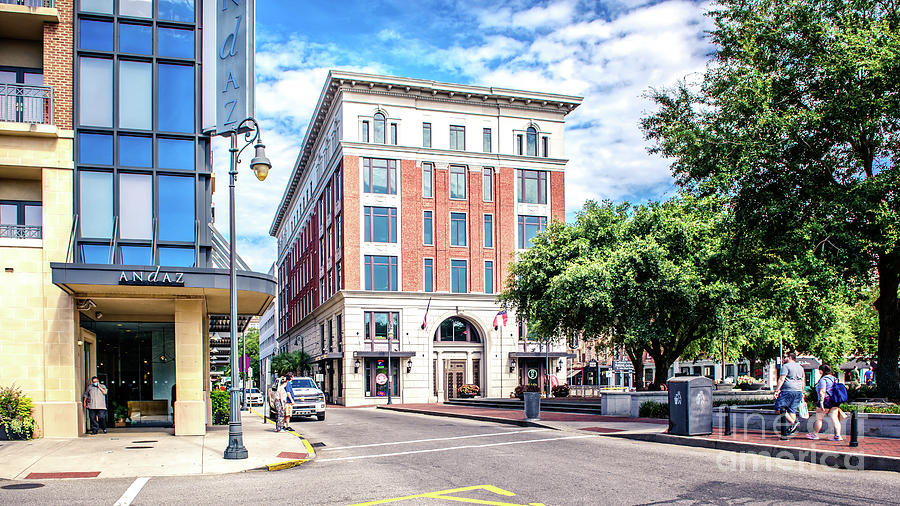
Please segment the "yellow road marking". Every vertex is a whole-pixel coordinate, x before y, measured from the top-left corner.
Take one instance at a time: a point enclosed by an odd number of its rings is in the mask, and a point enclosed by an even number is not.
[[[266,464],[267,470],[270,471],[277,471],[287,469],[298,466],[308,461],[308,459],[300,459],[296,460],[293,460],[281,462],[273,464]]]
[[[510,497],[515,496],[515,493],[489,485],[478,485],[425,493],[394,498],[378,500],[354,504],[350,506],[370,506],[420,498],[442,499],[452,501],[474,504],[478,504],[496,506],[545,506],[541,503],[530,503],[526,504],[495,501],[477,499],[451,496],[448,494],[477,490],[483,490],[491,492],[495,494]]]

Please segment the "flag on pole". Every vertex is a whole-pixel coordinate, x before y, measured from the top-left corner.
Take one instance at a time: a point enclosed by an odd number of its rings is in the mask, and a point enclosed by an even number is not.
[[[506,326],[508,317],[506,307],[503,307],[495,316],[493,320],[493,326],[495,330],[502,324],[504,327]]]
[[[427,325],[427,318],[428,312],[430,308],[430,304],[431,298],[429,298],[426,308],[425,314],[421,327],[422,330],[426,329]]]

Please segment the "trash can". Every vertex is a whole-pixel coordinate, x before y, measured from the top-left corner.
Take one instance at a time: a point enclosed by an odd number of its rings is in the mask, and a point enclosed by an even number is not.
[[[700,376],[671,378],[667,383],[669,407],[669,434],[678,435],[704,435],[712,433],[712,392],[713,382],[708,378]]]
[[[540,401],[541,393],[537,392],[524,392],[523,396],[525,416],[526,420],[538,420],[540,412]]]

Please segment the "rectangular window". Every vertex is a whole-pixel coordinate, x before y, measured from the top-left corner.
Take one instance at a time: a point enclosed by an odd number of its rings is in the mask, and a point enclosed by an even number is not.
[[[367,358],[365,361],[365,397],[386,397],[390,388],[392,396],[400,396],[399,381],[399,359],[395,358],[391,358],[391,368],[388,367],[386,358]],[[379,384],[378,379],[380,375],[388,376],[392,376],[391,381],[387,381],[383,384]]]
[[[147,18],[152,17],[152,4],[151,0],[119,0],[119,14],[129,16]]]
[[[431,123],[427,122],[423,122],[423,147],[430,148],[432,144],[431,139]]]
[[[549,157],[549,139],[547,136],[543,136],[542,139],[542,156],[545,157]]]
[[[366,242],[397,243],[397,212],[396,208],[366,206],[364,209],[364,236]]]
[[[113,184],[112,173],[104,172],[92,172],[80,171],[80,177],[79,200],[81,237],[110,239],[112,233],[113,223]]]
[[[493,261],[485,261],[484,266],[485,293],[490,294],[494,293],[494,270]]]
[[[194,118],[195,110],[194,91],[194,67],[185,65],[158,64],[158,78],[159,86],[157,92],[158,127],[160,131],[191,133],[195,132]]]
[[[483,219],[484,248],[493,248],[493,218],[492,214],[484,214]]]
[[[195,165],[196,153],[194,141],[190,139],[171,139],[159,137],[157,143],[158,167],[164,169],[195,170]]]
[[[547,171],[525,170],[518,170],[517,175],[518,197],[518,202],[522,203],[547,204]]]
[[[369,142],[369,121],[362,121],[362,142],[367,143]]]
[[[433,292],[434,271],[433,264],[434,260],[430,258],[426,258],[424,261],[423,278],[424,276],[424,292]]]
[[[422,176],[423,180],[422,193],[423,198],[433,198],[433,164],[429,163],[422,163]]]
[[[450,128],[450,149],[455,150],[465,150],[465,126],[451,125]]]
[[[186,30],[182,29],[160,27],[157,29],[158,43],[158,56],[182,58],[194,58],[194,31],[191,29]]]
[[[119,178],[119,238],[126,239],[152,240],[152,176],[148,174],[136,174],[120,173]]]
[[[135,24],[119,23],[119,51],[123,53],[141,54],[146,55],[152,54],[152,26],[140,24]]]
[[[158,236],[161,241],[194,241],[195,215],[195,186],[193,177],[169,176],[158,176],[159,188],[158,197],[159,221]]]
[[[399,312],[376,312],[368,311],[364,313],[364,335],[365,341],[387,341],[390,332],[392,336],[392,341],[399,341]]]
[[[484,167],[482,175],[482,181],[483,201],[488,202],[493,202],[493,168]]]
[[[390,143],[394,145],[398,145],[397,127],[397,123],[391,123],[390,126]]]
[[[467,264],[466,260],[451,260],[451,291],[454,293],[467,293]]]
[[[491,139],[492,135],[491,128],[483,128],[483,150],[486,154],[492,152],[492,141]]]
[[[79,124],[85,126],[112,127],[113,67],[113,60],[82,57],[80,61],[79,86]]]
[[[113,165],[113,144],[111,135],[100,134],[80,133],[78,137],[79,141],[78,146],[79,150],[79,154],[78,158],[80,163],[90,164],[109,165]]]
[[[547,222],[547,218],[544,216],[518,216],[519,249],[526,249],[530,247],[533,239],[546,228]]]
[[[118,120],[120,128],[150,130],[152,126],[152,91],[152,69],[150,63],[127,61],[119,61],[119,99]]]
[[[423,218],[423,244],[429,246],[433,245],[433,212],[429,210],[424,211]]]
[[[397,272],[397,256],[383,256],[365,255],[365,289],[377,291],[398,291]]]
[[[159,248],[159,266],[182,267],[194,267],[194,248]]]
[[[466,213],[451,213],[451,239],[450,237],[451,246],[467,246],[466,235]]]
[[[450,199],[466,199],[466,176],[467,170],[465,166],[451,166],[449,171],[450,183]]]
[[[397,194],[397,164],[396,160],[379,159],[371,158],[364,158],[363,168],[364,170],[364,190],[367,193],[392,194]]]
[[[523,155],[523,135],[521,134],[517,134],[516,137],[516,154],[521,155]]]
[[[119,135],[119,162],[121,166],[152,167],[152,154],[153,150],[152,143],[152,138],[148,137],[131,136]]]

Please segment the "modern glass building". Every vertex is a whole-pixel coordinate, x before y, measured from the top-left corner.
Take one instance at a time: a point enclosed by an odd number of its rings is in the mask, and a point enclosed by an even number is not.
[[[204,32],[203,19],[215,21],[216,0],[37,0],[21,6],[0,2],[0,76],[11,83],[0,82],[0,134],[21,136],[16,153],[0,149],[0,201],[3,223],[0,251],[4,282],[19,293],[2,293],[3,320],[20,322],[0,340],[0,385],[18,384],[35,402],[40,435],[73,436],[83,433],[86,425],[80,397],[91,377],[96,375],[110,388],[107,401],[110,423],[119,418],[124,426],[173,426],[175,435],[202,435],[211,421],[210,391],[211,350],[228,347],[229,311],[228,241],[215,229],[212,205],[214,186],[209,132],[204,130],[203,106],[214,83],[203,83],[203,53],[215,45],[215,26]],[[239,328],[270,305],[276,288],[272,275],[253,272],[239,258],[237,279]]]

